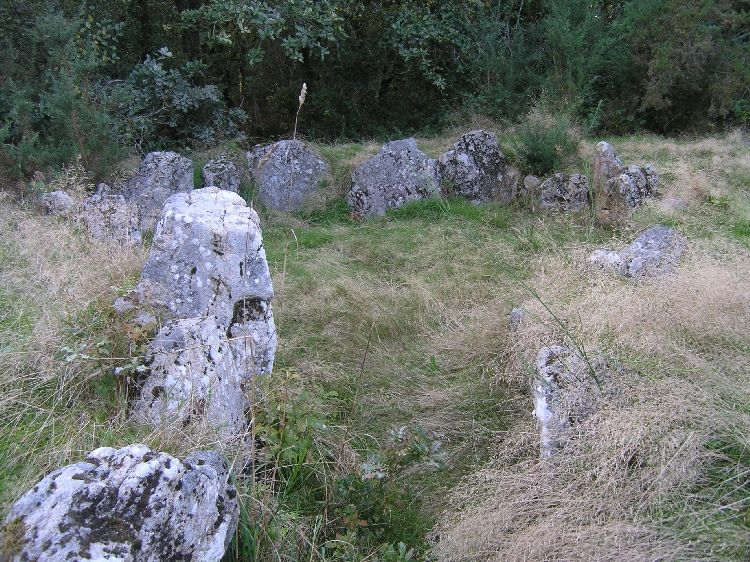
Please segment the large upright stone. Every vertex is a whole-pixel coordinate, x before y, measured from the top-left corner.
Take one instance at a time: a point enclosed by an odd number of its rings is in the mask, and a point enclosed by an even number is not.
[[[569,440],[571,427],[576,424],[584,421],[597,411],[615,393],[611,377],[611,367],[601,355],[593,355],[585,358],[567,346],[551,346],[540,349],[536,358],[536,375],[532,382],[532,394],[534,402],[534,412],[540,431],[541,458],[549,458],[564,447]]]
[[[135,292],[141,302],[160,309],[166,318],[182,319],[216,317],[220,325],[229,329],[235,318],[243,318],[246,309],[263,310],[260,315],[269,326],[274,325],[270,307],[273,291],[258,216],[238,194],[213,188],[206,188],[172,196],[166,203],[162,218],[157,227],[153,245]]]
[[[224,155],[207,162],[202,169],[203,181],[203,187],[213,187],[237,193],[239,190],[241,180],[239,171],[233,161]]]
[[[194,182],[192,161],[174,152],[153,152],[146,155],[135,175],[117,187],[116,192],[121,193],[130,204],[135,205],[138,210],[138,229],[142,232],[153,231],[160,217],[165,203],[168,198],[176,193],[192,191]]]
[[[412,138],[385,143],[378,154],[354,170],[352,177],[352,184],[348,197],[348,203],[353,212],[362,216],[370,216],[383,215],[387,210],[399,207],[407,202],[440,195],[440,187],[435,161],[417,148],[416,141]]]
[[[658,186],[658,175],[651,164],[643,166],[631,165],[625,166],[615,151],[611,144],[603,141],[596,144],[593,165],[593,185],[598,221],[605,223],[618,223],[624,221],[627,217],[630,209],[640,206],[646,198],[656,194]]]
[[[236,491],[230,480],[226,463],[216,452],[204,451],[190,453],[183,462],[165,453],[155,452],[143,445],[131,445],[120,449],[102,448],[92,451],[85,460],[54,471],[27,492],[12,506],[4,524],[5,548],[2,558],[13,562],[34,561],[38,562],[75,561],[79,562],[116,561],[162,562],[168,560],[191,562],[217,562],[221,560],[236,530],[239,513]]]
[[[685,238],[680,233],[673,229],[662,225],[654,225],[643,232],[628,246],[618,252],[602,249],[595,251],[589,258],[590,263],[605,269],[613,271],[625,277],[634,278],[652,277],[674,272],[687,245]]]
[[[540,207],[545,210],[552,211],[575,212],[584,210],[588,206],[589,194],[589,182],[587,176],[580,174],[574,174],[556,173],[542,183],[539,188],[540,194]]]
[[[257,147],[247,153],[249,171],[257,185],[260,197],[266,207],[282,212],[298,211],[310,197],[317,192],[322,183],[330,176],[329,165],[311,148],[302,141],[292,140],[284,140],[271,144]]]
[[[511,178],[508,172],[505,158],[500,149],[494,133],[482,130],[476,130],[465,134],[455,143],[453,148],[439,158],[437,168],[444,195],[458,196],[475,203],[494,201],[508,203],[514,196],[515,177]]]

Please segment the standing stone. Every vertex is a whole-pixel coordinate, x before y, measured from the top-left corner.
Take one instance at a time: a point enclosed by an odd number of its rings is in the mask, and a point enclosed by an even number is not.
[[[648,164],[642,167],[635,165],[625,166],[610,143],[602,141],[596,145],[593,166],[594,177],[593,181],[598,221],[606,223],[618,223],[624,221],[627,217],[630,209],[640,206],[646,198],[656,194],[658,186],[658,175],[652,165]]]
[[[308,199],[315,194],[330,175],[329,165],[319,157],[317,153],[303,142],[295,140],[284,140],[271,144],[258,147],[247,153],[249,171],[257,185],[260,197],[266,207],[281,212],[290,212],[299,210]]]
[[[426,154],[419,150],[414,138],[385,143],[378,154],[354,170],[352,177],[352,184],[348,197],[348,203],[353,212],[362,216],[373,216],[385,214],[386,210],[399,207],[407,202],[440,195],[440,189],[435,160],[428,158]]]
[[[220,189],[237,193],[240,186],[240,174],[235,164],[228,158],[223,156],[207,162],[202,171],[203,177],[203,187],[215,187]]]
[[[46,562],[73,560],[78,562],[117,561],[161,562],[167,560],[181,560],[187,562],[217,562],[221,560],[236,530],[239,513],[236,490],[230,481],[226,463],[217,453],[210,451],[193,452],[182,461],[165,453],[152,451],[144,445],[135,444],[120,449],[100,448],[92,451],[85,460],[54,471],[27,492],[12,506],[4,524],[5,547],[10,549],[2,558],[15,562],[27,561]]]
[[[241,378],[240,365],[235,359],[231,345],[227,340],[227,330],[218,323],[215,317],[203,319],[195,318],[171,321],[160,330],[151,345],[147,359],[147,373],[140,395],[133,408],[134,420],[160,427],[166,427],[177,424],[183,429],[190,425],[200,427],[205,425],[227,440],[245,430],[245,401]]]
[[[47,214],[54,215],[68,215],[75,204],[74,200],[65,192],[61,190],[59,190],[41,195],[40,202],[42,207]]]
[[[127,202],[124,196],[119,194],[113,195],[106,194],[108,188],[103,183],[100,192],[85,199],[81,202],[78,214],[79,219],[91,237],[96,240],[129,245],[139,245],[143,242],[139,227],[139,214],[137,208]]]
[[[595,251],[589,258],[590,263],[607,270],[613,271],[625,277],[632,278],[652,277],[673,272],[677,269],[678,264],[687,244],[684,236],[673,229],[662,225],[656,225],[649,228],[639,235],[629,246],[618,252],[602,249]]]
[[[614,394],[609,366],[602,356],[590,356],[588,362],[571,348],[564,346],[551,346],[540,349],[536,358],[536,375],[532,382],[532,392],[534,403],[534,411],[540,430],[541,458],[549,458],[563,448],[570,438],[570,428],[575,424],[584,421],[601,408],[604,402]]]
[[[176,193],[192,191],[193,187],[193,165],[191,160],[173,152],[153,152],[146,155],[134,177],[121,184],[116,191],[124,196],[126,201],[138,209],[138,229],[142,232],[153,231],[160,217],[165,203],[168,198]]]
[[[437,169],[444,195],[458,196],[477,204],[492,201],[507,203],[514,197],[514,181],[506,177],[506,159],[500,150],[495,133],[482,130],[476,130],[465,134],[455,143],[453,148],[440,157],[437,164]]]
[[[556,173],[541,184],[540,189],[540,205],[542,209],[553,211],[582,211],[587,207],[589,195],[589,182],[586,176],[578,173],[570,175],[563,173]]]
[[[179,319],[216,317],[220,325],[228,331],[235,318],[242,317],[244,309],[252,306],[263,311],[263,321],[272,327],[273,323],[270,307],[273,291],[257,213],[237,194],[213,188],[206,188],[187,193],[179,193],[168,200],[158,226],[151,251],[135,291],[139,301],[159,309],[168,318]]]

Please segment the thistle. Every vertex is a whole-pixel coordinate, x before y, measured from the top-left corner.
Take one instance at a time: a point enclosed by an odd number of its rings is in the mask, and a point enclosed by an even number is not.
[[[302,107],[305,101],[307,90],[306,83],[303,83],[301,91],[298,99],[299,103],[298,110],[295,119],[295,123],[293,136],[293,140],[296,140],[296,135],[299,115]]]

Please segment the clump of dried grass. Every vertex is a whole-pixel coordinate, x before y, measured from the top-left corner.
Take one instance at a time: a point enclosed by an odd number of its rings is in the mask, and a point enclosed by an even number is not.
[[[602,349],[631,367],[617,378],[622,398],[576,427],[571,442],[552,464],[538,460],[538,431],[530,416],[510,429],[508,438],[498,445],[496,458],[457,487],[436,529],[434,553],[440,560],[531,560],[716,559],[717,553],[709,532],[700,532],[701,522],[723,509],[719,497],[704,502],[701,489],[713,464],[725,457],[711,443],[730,434],[737,448],[750,448],[750,416],[737,409],[735,404],[747,404],[750,397],[750,371],[747,358],[750,318],[750,254],[739,245],[718,241],[693,241],[692,249],[679,274],[639,284],[586,270],[586,250],[580,249],[572,261],[555,256],[543,256],[530,283],[555,317],[534,297],[523,303],[524,320],[504,350],[510,361],[496,372],[500,383],[521,389],[527,387],[534,355],[541,346],[570,341],[571,334],[588,349]],[[503,304],[499,301],[482,315],[474,316],[477,325],[459,335],[456,348],[489,355],[487,334],[507,333]],[[735,537],[737,549],[750,548],[747,537],[736,536],[733,525],[712,523],[723,536]]]

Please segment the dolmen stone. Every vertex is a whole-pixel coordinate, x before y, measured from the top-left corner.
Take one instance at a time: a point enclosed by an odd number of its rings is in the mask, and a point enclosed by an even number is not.
[[[476,204],[493,201],[509,203],[514,197],[514,185],[520,179],[514,177],[499,147],[495,133],[482,130],[476,130],[465,134],[454,144],[453,148],[440,157],[437,164],[437,169],[444,195],[462,197]]]
[[[126,201],[138,210],[138,228],[141,233],[154,230],[161,215],[166,200],[176,193],[192,191],[194,182],[192,161],[174,152],[153,152],[146,155],[135,175],[121,184],[115,186],[114,193],[122,194]]]
[[[532,381],[532,394],[534,402],[534,413],[540,432],[540,451],[542,459],[551,457],[564,448],[571,438],[571,427],[589,418],[614,396],[615,390],[611,374],[613,369],[602,355],[595,354],[585,358],[569,347],[558,345],[540,348],[535,361],[536,374]]]
[[[239,513],[237,493],[230,480],[227,464],[218,453],[210,451],[193,452],[182,461],[166,453],[153,451],[144,445],[136,444],[119,449],[100,448],[89,453],[85,460],[59,469],[46,476],[12,506],[4,524],[8,560],[15,562],[27,561],[50,562],[63,560],[88,561],[128,561],[159,562],[167,560],[182,560],[188,562],[217,562],[221,560],[236,530]]]
[[[613,251],[602,249],[596,251],[588,258],[591,264],[629,278],[637,278],[652,277],[673,272],[677,269],[679,261],[687,245],[686,238],[674,229],[661,225],[655,225],[642,232],[630,245],[619,251]]]
[[[203,180],[203,187],[215,187],[220,189],[237,193],[239,190],[241,180],[240,173],[235,164],[232,160],[225,156],[208,161],[204,166],[202,170]]]
[[[290,212],[298,210],[315,194],[330,175],[329,166],[314,150],[302,141],[294,140],[283,140],[275,143],[257,147],[247,153],[249,171],[257,186],[260,197],[265,206],[278,212]]]
[[[614,224],[626,219],[630,209],[640,206],[647,197],[657,194],[659,178],[656,171],[650,163],[643,166],[631,165],[625,166],[615,151],[611,144],[603,141],[596,144],[593,165],[593,187],[595,195],[597,217],[600,222]]]
[[[60,190],[56,190],[42,195],[39,201],[46,214],[52,215],[65,216],[72,210],[75,205],[73,198],[64,191]]]
[[[578,173],[574,174],[556,173],[541,184],[539,188],[540,194],[540,207],[544,210],[550,211],[573,212],[583,211],[588,205],[589,197],[589,181],[587,176]]]
[[[142,236],[139,226],[139,213],[137,208],[126,201],[125,197],[120,194],[112,194],[106,184],[101,184],[97,193],[84,199],[81,203],[78,210],[78,219],[88,233],[90,237],[96,240],[118,244],[133,245],[140,245],[142,241]]]
[[[139,381],[141,392],[134,405],[132,419],[158,427],[169,426],[207,428],[216,431],[224,444],[243,432],[245,427],[245,384],[256,376],[270,374],[273,368],[277,339],[271,304],[274,294],[257,215],[238,194],[212,187],[174,195],[166,203],[150,253],[136,288],[115,303],[117,309],[129,314],[133,308],[153,310],[163,321],[163,326],[151,344],[147,357],[145,372]]]
[[[352,175],[352,184],[348,196],[348,204],[354,213],[363,217],[382,215],[389,209],[395,209],[408,202],[440,195],[440,184],[437,171],[436,161],[417,148],[415,138],[389,142],[384,144],[378,154],[355,169]]]

